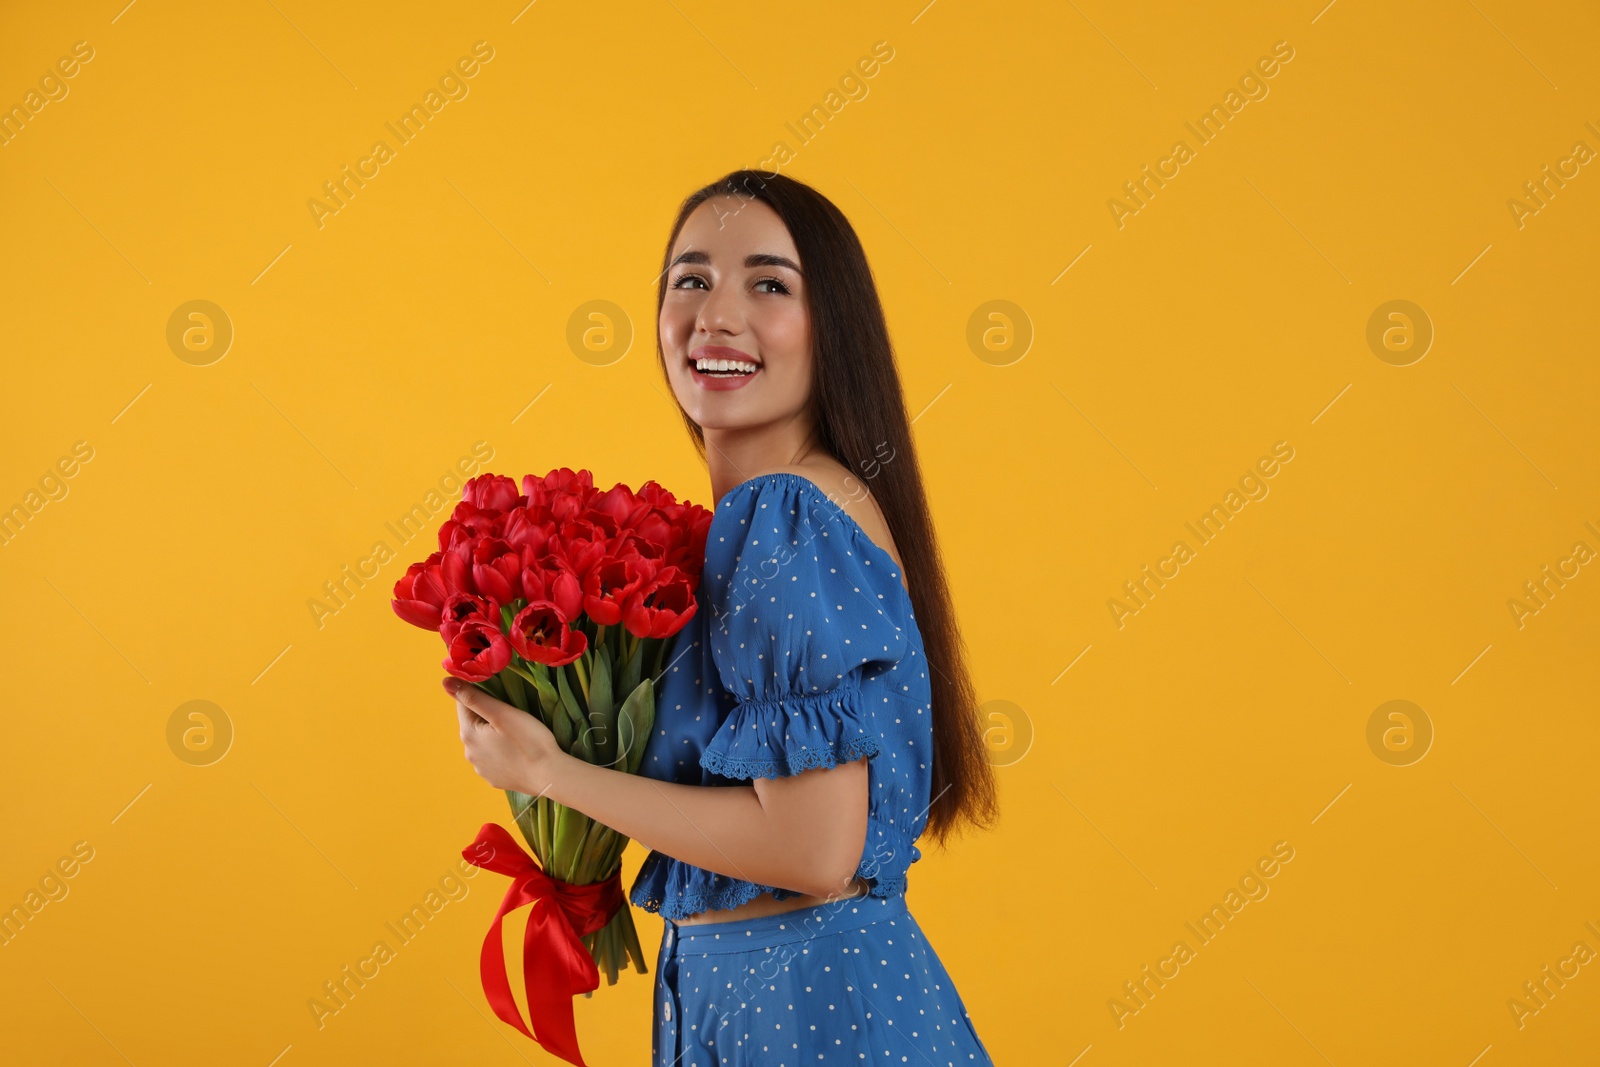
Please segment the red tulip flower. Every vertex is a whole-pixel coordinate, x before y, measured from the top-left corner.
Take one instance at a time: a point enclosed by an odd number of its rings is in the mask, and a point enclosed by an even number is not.
[[[674,567],[663,568],[647,592],[636,592],[630,596],[623,612],[623,621],[627,631],[637,637],[659,638],[677,633],[693,616],[697,608],[694,591],[685,573]]]
[[[405,574],[396,584],[392,604],[397,615],[408,623],[426,629],[439,629],[441,625],[441,608],[450,594],[444,581],[441,563],[442,553],[435,552],[425,561],[411,564]]]
[[[511,622],[508,638],[512,648],[525,659],[554,667],[563,666],[574,661],[587,650],[587,636],[582,631],[569,628],[567,619],[554,602],[546,600],[535,600],[520,611]]]
[[[479,592],[494,599],[498,602],[508,604],[517,597],[522,563],[521,553],[500,537],[483,537],[474,544],[471,572],[474,584]]]
[[[512,657],[512,647],[498,626],[474,620],[464,625],[449,642],[449,654],[443,662],[444,669],[452,675],[470,682],[482,682],[493,677],[508,666]]]
[[[639,556],[619,558],[607,557],[590,571],[584,587],[583,609],[597,624],[609,626],[619,623],[628,600],[652,578],[654,572]]]
[[[501,626],[500,605],[490,598],[468,593],[456,593],[447,598],[441,613],[440,634],[448,645],[464,626],[473,623],[482,623],[498,630]]]

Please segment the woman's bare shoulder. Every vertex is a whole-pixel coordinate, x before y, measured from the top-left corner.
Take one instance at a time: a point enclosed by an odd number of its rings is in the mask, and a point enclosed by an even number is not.
[[[811,481],[833,502],[845,511],[875,543],[884,549],[903,569],[903,565],[884,516],[876,501],[872,497],[867,482],[836,461],[829,461],[778,468],[770,473],[786,473],[801,476]]]

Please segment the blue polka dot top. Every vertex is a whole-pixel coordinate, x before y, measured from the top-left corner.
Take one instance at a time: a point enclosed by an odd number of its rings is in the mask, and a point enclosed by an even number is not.
[[[930,796],[932,748],[931,693],[920,634],[896,561],[810,479],[786,471],[754,477],[728,492],[713,512],[695,617],[674,637],[657,695],[657,713],[639,773],[659,780],[710,786],[788,775],[869,757],[869,818],[866,842],[857,871],[878,898],[905,893],[908,867],[922,855],[915,843],[926,825]],[[804,894],[704,870],[652,849],[629,890],[632,904],[673,919],[737,906],[766,891],[779,900]]]

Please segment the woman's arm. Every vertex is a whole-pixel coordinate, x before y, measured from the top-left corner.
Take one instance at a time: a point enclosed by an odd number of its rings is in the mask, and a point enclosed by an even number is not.
[[[446,679],[446,687],[455,696],[466,758],[492,786],[548,798],[584,813],[643,845],[690,864],[736,878],[820,896],[844,894],[854,876],[866,843],[869,777],[866,759],[773,779],[756,779],[752,785],[698,786],[666,782],[593,765],[561,751],[550,731],[535,717],[490,696],[478,687]]]

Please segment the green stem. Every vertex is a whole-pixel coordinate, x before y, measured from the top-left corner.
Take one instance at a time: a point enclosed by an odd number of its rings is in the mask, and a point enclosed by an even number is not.
[[[582,837],[575,847],[571,862],[568,880],[574,884],[586,884],[589,880],[586,876],[587,857],[592,839],[597,832],[599,824],[592,819],[587,821]]]
[[[621,921],[619,925],[626,953],[632,960],[638,973],[644,974],[648,973],[644,958],[642,947],[639,941],[636,927],[630,916]],[[629,905],[625,900],[623,906],[625,910]]]
[[[575,869],[581,858],[580,852],[590,819],[579,811],[556,804],[554,856],[555,868],[551,875],[561,881],[574,882]]]
[[[536,803],[536,817],[535,826],[539,835],[541,851],[541,864],[548,866],[552,854],[553,836],[551,809],[553,802],[546,797],[540,797]]]
[[[587,652],[574,661],[572,665],[579,682],[584,701],[585,709],[588,705],[590,686],[589,679],[588,656]]]
[[[618,978],[615,924],[609,922],[602,930],[603,942],[605,950],[602,957],[605,962],[608,984],[614,985]]]
[[[586,844],[579,871],[580,883],[587,884],[597,881],[609,872],[610,868],[603,866],[607,854],[611,851],[613,842],[617,836],[610,828],[594,820],[589,839]]]

